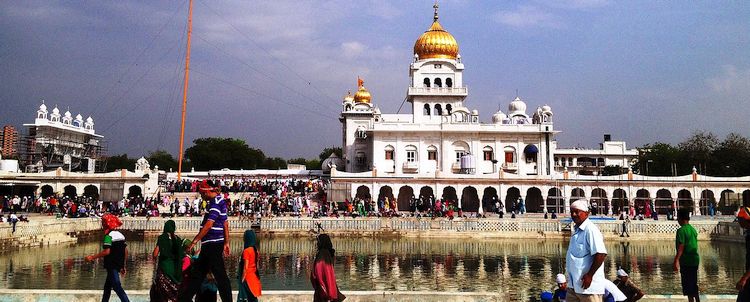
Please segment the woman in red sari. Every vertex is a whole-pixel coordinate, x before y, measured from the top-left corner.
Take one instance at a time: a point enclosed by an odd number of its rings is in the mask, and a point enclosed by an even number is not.
[[[314,261],[310,279],[314,289],[314,302],[342,301],[345,297],[339,292],[335,277],[333,265],[335,253],[330,237],[326,234],[322,234],[318,236],[317,243],[318,250]]]

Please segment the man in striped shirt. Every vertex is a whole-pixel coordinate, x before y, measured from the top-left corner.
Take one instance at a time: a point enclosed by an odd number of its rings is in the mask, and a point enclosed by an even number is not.
[[[199,289],[208,272],[212,273],[215,278],[222,302],[232,301],[231,285],[225,269],[224,257],[230,255],[229,240],[229,227],[227,219],[227,201],[222,197],[220,187],[208,180],[204,180],[199,185],[200,196],[208,203],[206,213],[203,219],[201,230],[187,247],[188,251],[200,240],[201,246],[199,257],[188,280],[188,284],[179,295],[179,301],[191,301]]]

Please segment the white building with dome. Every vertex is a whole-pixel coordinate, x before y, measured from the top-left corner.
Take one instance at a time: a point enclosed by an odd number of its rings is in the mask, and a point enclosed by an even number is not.
[[[410,114],[383,114],[377,107],[377,96],[372,96],[360,78],[355,94],[348,93],[343,99],[340,120],[342,124],[342,158],[336,158],[343,166],[336,165],[331,171],[332,182],[329,195],[334,202],[352,198],[397,199],[399,210],[406,210],[412,197],[430,197],[454,200],[466,212],[484,212],[497,199],[511,207],[520,199],[525,200],[528,210],[534,212],[567,211],[571,199],[585,197],[600,201],[603,213],[621,209],[636,201],[638,188],[632,186],[625,190],[621,182],[640,178],[628,169],[639,155],[636,149],[627,149],[625,142],[610,141],[608,134],[598,150],[558,148],[554,136],[561,131],[555,130],[553,108],[545,104],[534,104],[530,109],[520,96],[510,101],[506,111],[496,111],[486,123],[467,99],[470,90],[462,78],[465,70],[456,39],[440,25],[436,4],[433,23],[415,42],[413,60],[408,63],[410,80],[405,100],[413,107]],[[621,166],[623,175],[600,176],[604,166]],[[670,204],[678,201],[681,191],[672,188]],[[604,181],[620,182],[607,188],[596,188]],[[690,196],[702,196],[702,192],[694,187]],[[690,197],[689,205],[698,208],[697,199]],[[655,196],[649,191],[647,199]]]

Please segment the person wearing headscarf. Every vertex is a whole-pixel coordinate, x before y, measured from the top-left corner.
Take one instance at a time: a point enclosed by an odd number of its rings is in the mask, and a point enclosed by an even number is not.
[[[126,274],[125,262],[127,257],[127,246],[124,235],[116,230],[122,223],[117,216],[107,213],[102,218],[102,226],[105,235],[103,240],[102,251],[94,255],[85,256],[85,260],[89,262],[99,258],[104,258],[103,265],[107,273],[106,280],[104,285],[102,301],[108,302],[113,289],[121,301],[125,302],[129,302],[128,297],[123,288],[120,281],[120,274]]]
[[[156,247],[154,248],[153,255],[157,260],[157,269],[151,291],[151,301],[168,301],[170,302],[177,301],[177,297],[180,283],[182,280],[182,264],[185,254],[182,239],[175,235],[176,225],[172,219],[165,222],[163,232],[157,239]]]
[[[241,255],[238,268],[238,279],[239,287],[238,302],[257,302],[259,297],[261,296],[261,283],[259,278],[259,274],[257,270],[257,265],[259,256],[257,249],[257,238],[255,232],[252,230],[246,230],[244,233],[244,249]]]
[[[311,274],[311,280],[314,290],[314,302],[342,301],[345,297],[339,292],[335,277],[333,265],[335,254],[330,237],[326,234],[320,234],[317,239],[317,252],[315,257]]]

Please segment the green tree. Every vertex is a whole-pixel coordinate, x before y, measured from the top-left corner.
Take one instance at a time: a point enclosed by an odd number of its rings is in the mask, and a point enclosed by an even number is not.
[[[161,170],[168,171],[177,171],[178,167],[178,162],[171,154],[164,150],[157,150],[149,153],[146,158],[153,169],[157,165]],[[183,164],[183,168],[185,167]]]
[[[297,158],[289,159],[287,162],[290,164],[298,164],[305,165],[307,161],[305,158],[299,157],[301,158]]]
[[[318,159],[322,162],[326,159],[332,154],[330,153],[335,153],[339,158],[343,158],[342,153],[342,148],[340,147],[335,147],[331,146],[333,147],[328,147],[326,148],[319,154]]]
[[[265,154],[260,150],[249,147],[245,141],[240,139],[216,137],[210,137],[206,138],[198,138],[193,141],[194,145],[185,150],[185,156],[190,162],[196,170],[206,171],[226,168],[231,169],[256,169],[264,167],[266,160]]]
[[[634,169],[639,173],[643,175],[660,176],[668,176],[673,175],[672,167],[676,163],[680,162],[681,157],[681,153],[679,149],[669,144],[657,142],[652,144],[647,144],[640,149],[641,153],[637,162],[634,166]]]
[[[322,162],[317,159],[310,159],[312,160],[307,160],[305,164],[307,170],[318,170],[322,169],[321,164]]]
[[[689,166],[688,169],[692,169],[692,166],[695,166],[699,172],[705,174],[709,173],[707,165],[713,151],[719,144],[719,140],[713,133],[705,131],[695,131],[688,139],[678,144],[678,149],[685,154],[682,160],[683,166]]]
[[[731,133],[712,151],[709,167],[712,175],[723,176],[746,176],[750,171],[750,140],[736,133]]]
[[[266,158],[263,163],[262,168],[269,169],[286,169],[287,165],[287,162],[282,158],[278,157],[275,157],[271,158]]]
[[[135,167],[136,159],[132,158],[129,158],[127,154],[123,154],[119,155],[110,156],[106,161],[106,171],[111,172],[122,169],[133,170]]]
[[[602,176],[620,175],[626,173],[625,169],[622,167],[618,165],[606,165],[602,170]]]

